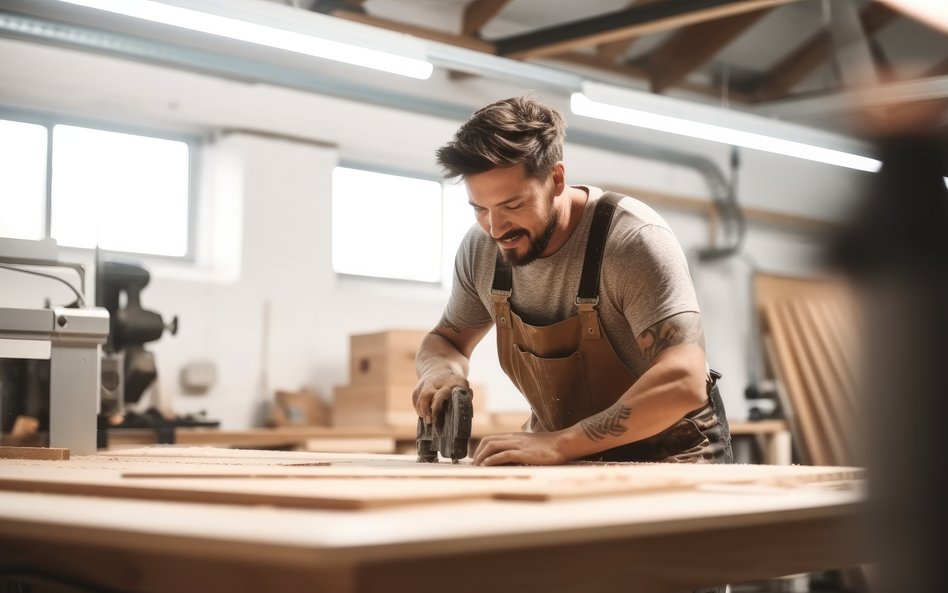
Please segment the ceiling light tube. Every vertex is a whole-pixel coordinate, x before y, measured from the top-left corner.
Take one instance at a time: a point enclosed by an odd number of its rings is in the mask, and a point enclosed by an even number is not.
[[[425,46],[422,41],[403,35],[384,39],[380,49],[349,41],[343,34],[356,30],[339,19],[315,13],[292,9],[295,20],[300,25],[264,24],[241,17],[241,10],[252,17],[266,16],[265,11],[280,16],[279,11],[292,10],[285,6],[255,7],[244,0],[229,0],[225,3],[209,1],[199,2],[191,1],[185,6],[166,1],[148,0],[57,0],[64,3],[113,13],[147,21],[315,57],[337,61],[418,79],[428,79],[431,75],[434,66],[425,59]],[[330,28],[344,32],[332,34]]]
[[[571,109],[574,114],[675,134],[758,150],[870,172],[879,171],[881,161],[861,155],[867,153],[869,149],[850,139],[797,125],[771,120],[757,116],[633,90],[588,81],[583,83],[581,91],[571,95]]]

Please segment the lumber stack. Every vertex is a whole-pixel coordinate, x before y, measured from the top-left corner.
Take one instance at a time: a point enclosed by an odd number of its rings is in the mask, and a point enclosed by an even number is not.
[[[412,404],[412,393],[417,382],[415,367],[415,355],[427,331],[421,330],[388,330],[374,333],[356,334],[350,336],[349,385],[336,387],[334,393],[333,425],[343,427],[414,427],[418,420]]]
[[[817,465],[861,465],[861,433],[863,407],[858,399],[859,360],[858,319],[854,301],[845,284],[836,280],[795,278],[758,274],[755,278],[755,291],[766,358],[780,389],[780,398],[802,463]]]

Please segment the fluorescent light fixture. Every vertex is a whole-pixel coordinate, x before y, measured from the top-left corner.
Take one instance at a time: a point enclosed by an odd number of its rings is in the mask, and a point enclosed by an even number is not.
[[[326,23],[326,29],[347,30],[348,23],[327,16],[282,6],[266,7],[272,13],[279,9],[293,10],[301,24],[296,26],[273,26],[241,17],[240,9],[251,16],[250,3],[233,0],[224,3],[211,1],[197,2],[192,0],[183,7],[172,2],[152,0],[58,0],[64,3],[90,8],[180,28],[315,57],[322,58],[420,79],[429,79],[434,66],[425,59],[425,47],[422,41],[403,35],[396,39],[392,36],[385,45],[392,46],[392,51],[371,48],[341,40],[341,35],[324,35],[322,31],[310,33],[304,30],[306,24],[316,23],[318,19],[331,19],[340,23]],[[197,10],[197,6],[208,7],[210,10]]]
[[[860,155],[870,150],[851,139],[796,125],[772,120],[762,117],[633,90],[588,81],[583,83],[581,91],[571,95],[571,109],[574,114],[675,134],[871,172],[879,171],[881,161]]]

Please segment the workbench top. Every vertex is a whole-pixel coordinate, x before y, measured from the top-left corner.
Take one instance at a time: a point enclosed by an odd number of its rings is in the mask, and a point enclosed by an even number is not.
[[[226,590],[413,591],[430,579],[449,579],[454,591],[514,590],[523,591],[629,591],[675,592],[698,586],[854,565],[866,559],[857,544],[864,497],[860,469],[792,466],[628,464],[485,468],[461,464],[417,464],[410,456],[330,454],[190,448],[153,447],[54,461],[0,460],[0,567],[33,567],[91,584],[127,590]]]

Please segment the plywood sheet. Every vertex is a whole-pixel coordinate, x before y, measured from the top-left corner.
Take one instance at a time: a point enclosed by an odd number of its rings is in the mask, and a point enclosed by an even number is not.
[[[580,464],[552,467],[477,467],[466,464],[418,464],[409,456],[372,456],[210,449],[160,449],[81,457],[69,461],[51,462],[8,460],[0,462],[0,490],[36,492],[214,504],[263,505],[292,508],[353,510],[477,499],[494,499],[542,502],[559,499],[699,488],[711,484],[750,485],[787,488],[827,481],[851,480],[862,475],[858,468],[820,468],[797,466],[654,464]]]
[[[846,285],[836,280],[792,278],[760,274],[755,277],[755,287],[764,343],[770,364],[787,395],[781,402],[791,423],[802,461],[819,465],[838,465],[857,464],[862,461],[859,430],[862,407],[858,397],[858,342],[859,324],[854,299]]]
[[[70,456],[70,450],[66,448],[30,447],[6,446],[0,446],[0,458],[9,459],[55,460],[68,460]]]

